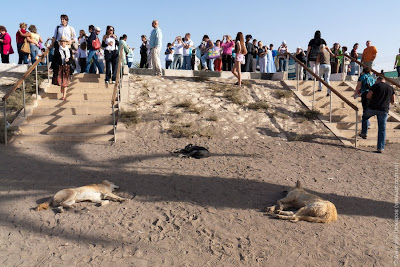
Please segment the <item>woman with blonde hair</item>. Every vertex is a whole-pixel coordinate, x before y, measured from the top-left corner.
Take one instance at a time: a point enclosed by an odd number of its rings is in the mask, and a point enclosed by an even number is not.
[[[30,52],[31,58],[32,65],[36,60],[38,55],[39,55],[41,47],[40,43],[43,43],[43,41],[41,37],[37,32],[36,26],[34,25],[30,25],[29,28],[28,28],[31,33],[30,32],[30,36],[27,37],[27,41],[28,41],[30,45],[30,49],[31,53]]]
[[[30,54],[23,53],[21,50],[22,45],[24,44],[25,38],[30,36],[30,33],[26,31],[27,25],[27,24],[23,22],[19,24],[20,29],[17,31],[16,36],[17,49],[19,56],[18,64],[28,64],[28,55]]]
[[[241,76],[241,64],[244,64],[244,57],[247,53],[247,51],[244,40],[243,34],[242,32],[238,32],[236,37],[235,44],[235,54],[236,54],[235,58],[235,62],[233,67],[232,72],[236,77],[238,81],[235,85],[241,86],[242,81]]]

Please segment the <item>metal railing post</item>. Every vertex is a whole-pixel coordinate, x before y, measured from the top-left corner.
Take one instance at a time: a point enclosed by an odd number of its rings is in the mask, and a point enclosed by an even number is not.
[[[330,98],[330,104],[329,119],[330,124],[332,121],[332,92],[329,94]]]
[[[356,118],[355,133],[355,147],[357,147],[357,141],[358,127],[358,110],[356,110]]]
[[[23,99],[24,113],[24,117],[26,117],[26,102],[25,87],[25,79],[23,82]]]
[[[49,53],[47,53],[46,58],[47,69],[48,75],[48,83],[50,83],[50,70],[49,57]]]
[[[6,106],[6,100],[2,101],[4,102],[4,108],[3,112],[5,113],[3,113],[4,119],[4,141],[6,146],[7,144],[7,121]]]
[[[114,104],[112,104],[113,121],[113,131],[114,139],[114,143],[116,143],[116,124],[115,111]]]
[[[35,74],[36,88],[36,101],[38,98],[38,86],[39,88],[38,83],[37,69],[37,65],[35,68]]]
[[[286,67],[285,65],[286,69],[287,78],[289,81],[289,74],[288,76],[289,69],[288,71],[289,67],[289,52],[286,56],[286,65],[285,63]]]
[[[317,78],[313,77],[313,94],[312,107],[313,111],[314,110],[315,100],[315,93],[316,79]]]
[[[299,72],[300,66],[298,63],[295,63],[295,67],[297,80],[297,91],[299,91],[299,77],[300,79],[299,74],[300,76]]]

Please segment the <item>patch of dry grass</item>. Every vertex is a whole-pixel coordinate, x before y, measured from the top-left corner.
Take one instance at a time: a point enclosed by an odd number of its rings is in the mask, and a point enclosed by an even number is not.
[[[197,76],[193,77],[193,81],[196,82],[204,82],[209,81],[209,78],[201,75],[199,76]]]
[[[269,104],[265,101],[259,101],[252,103],[248,104],[247,108],[253,110],[267,110],[269,108]]]
[[[219,118],[214,114],[212,115],[211,115],[205,119],[208,121],[212,121],[215,122],[219,120]]]
[[[23,94],[22,89],[17,89],[17,90],[13,92],[7,100],[7,109],[11,111],[18,111],[22,109],[23,109]],[[30,104],[33,100],[32,95],[27,93],[25,94],[26,100],[26,105]]]
[[[4,117],[2,116],[0,116],[0,143],[3,144],[4,144],[5,135],[4,126]],[[14,130],[16,129],[12,129],[10,126],[7,130],[7,137],[8,141],[10,140],[14,133]],[[8,118],[7,118],[8,120],[10,119]]]
[[[297,115],[305,118],[309,120],[313,120],[318,118],[318,117],[321,113],[317,110],[313,109],[315,110],[302,110],[298,112],[294,113]]]
[[[165,104],[165,100],[157,100],[155,103],[156,106],[164,105]]]
[[[175,105],[174,107],[180,108],[184,108],[188,111],[193,113],[200,114],[204,111],[204,107],[199,107],[197,106],[189,100],[185,100]]]
[[[229,101],[233,103],[238,105],[242,105],[246,103],[247,101],[245,96],[240,87],[231,87],[225,91],[224,92],[224,97]]]
[[[275,110],[270,113],[269,114],[272,118],[287,119],[291,118],[286,114]]]
[[[289,90],[277,90],[274,92],[275,94],[279,99],[284,98],[289,98],[293,96],[293,92]]]
[[[177,138],[188,138],[196,136],[200,137],[204,137],[211,138],[213,134],[210,128],[200,128],[196,126],[191,123],[185,123],[183,124],[177,125],[173,125],[170,127],[168,132],[174,137]]]
[[[137,111],[122,111],[120,115],[120,120],[126,124],[128,126],[134,125],[139,123],[140,121],[141,123],[141,119]]]

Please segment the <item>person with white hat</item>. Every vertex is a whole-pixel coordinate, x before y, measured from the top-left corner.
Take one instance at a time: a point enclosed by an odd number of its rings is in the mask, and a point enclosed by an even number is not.
[[[287,62],[286,55],[283,55],[289,52],[288,49],[286,42],[287,41],[283,41],[281,45],[278,49],[278,53],[281,54],[278,56],[279,62],[279,67],[278,72],[286,71],[287,69]]]
[[[68,40],[64,35],[59,41],[59,42],[54,44],[54,55],[51,67],[53,70],[53,76],[52,83],[56,85],[61,86],[62,100],[66,100],[66,89],[69,84],[70,78],[71,73],[72,73],[75,66],[75,63],[73,59],[73,54],[71,49],[67,46]]]

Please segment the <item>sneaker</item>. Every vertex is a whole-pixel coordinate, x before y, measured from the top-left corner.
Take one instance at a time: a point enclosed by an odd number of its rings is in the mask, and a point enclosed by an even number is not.
[[[109,84],[109,81],[105,81],[106,84]]]
[[[115,84],[115,81],[110,82],[113,84]]]
[[[359,136],[364,139],[367,139],[367,135],[365,134],[360,133]]]
[[[322,90],[323,89],[318,89],[317,92],[321,92]]]
[[[378,148],[377,153],[383,153],[384,151],[384,149],[379,149]]]
[[[330,93],[327,93],[326,97],[327,95],[327,97],[330,96]]]

